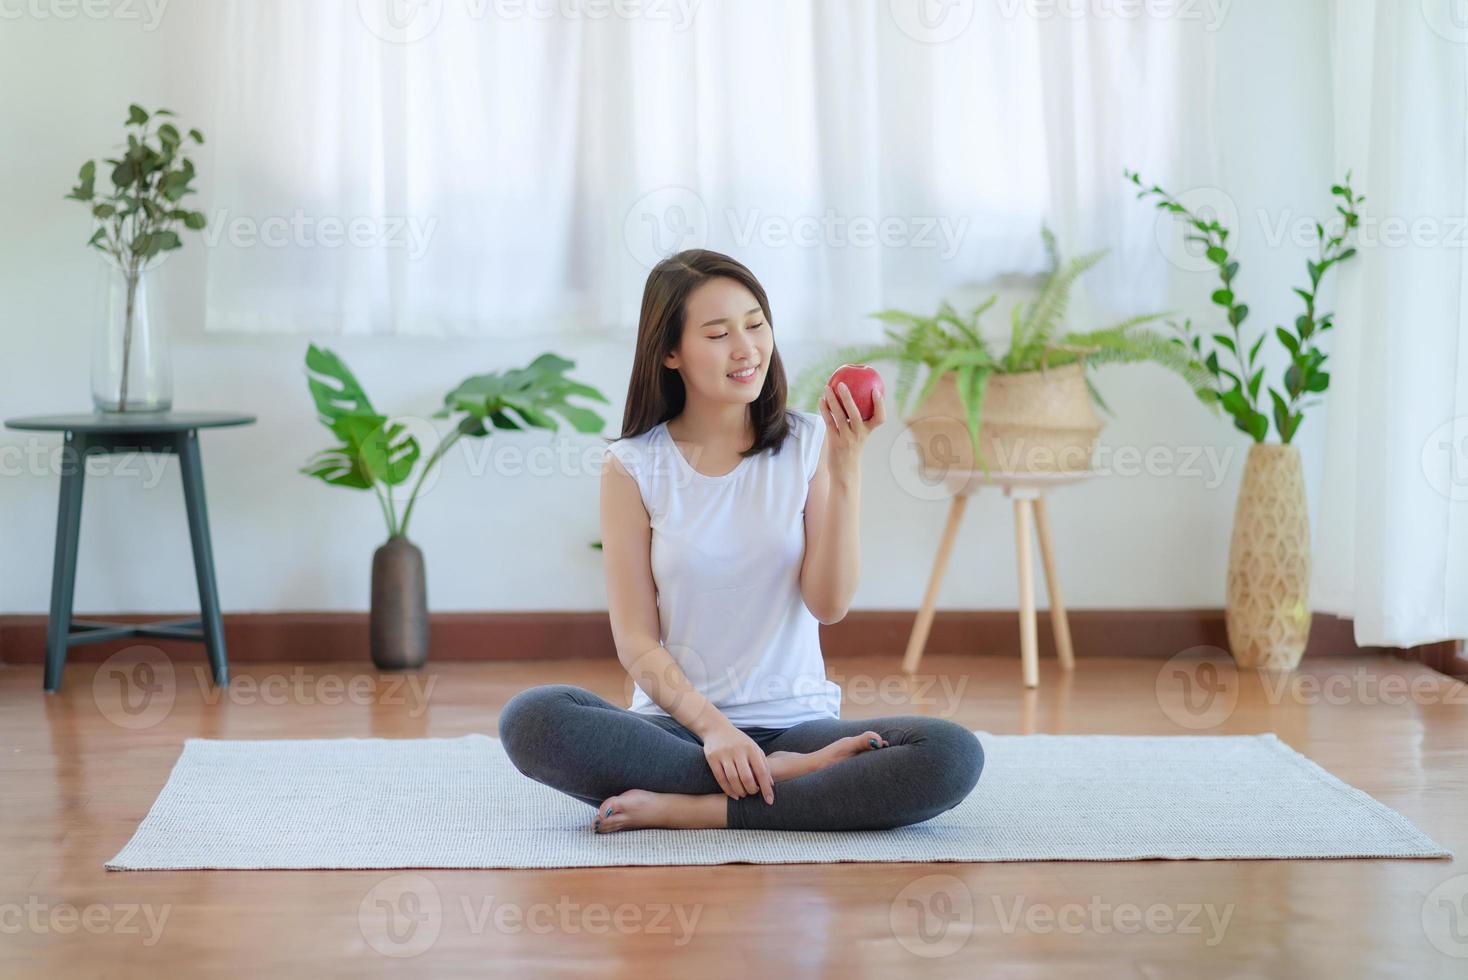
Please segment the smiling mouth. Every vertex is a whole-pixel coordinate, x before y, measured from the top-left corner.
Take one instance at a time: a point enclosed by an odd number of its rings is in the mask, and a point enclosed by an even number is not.
[[[737,380],[746,380],[754,376],[757,373],[759,365],[727,374],[727,377]]]

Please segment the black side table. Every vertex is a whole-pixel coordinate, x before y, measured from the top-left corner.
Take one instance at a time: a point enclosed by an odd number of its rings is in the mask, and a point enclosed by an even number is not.
[[[203,642],[206,647],[216,685],[229,684],[225,643],[211,549],[197,430],[254,423],[255,416],[212,412],[141,412],[120,414],[84,414],[11,418],[3,423],[12,430],[63,431],[60,492],[44,680],[45,691],[58,690],[67,649],[73,645],[139,636]],[[74,620],[72,612],[86,461],[89,456],[141,451],[178,455],[200,600],[201,618],[135,624]]]

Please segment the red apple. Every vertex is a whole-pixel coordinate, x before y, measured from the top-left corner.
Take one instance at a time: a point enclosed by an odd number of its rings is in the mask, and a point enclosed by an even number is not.
[[[850,391],[863,421],[869,421],[875,412],[874,393],[885,392],[881,377],[876,369],[864,364],[844,364],[835,371],[828,381],[828,385],[839,395],[839,384],[844,382]]]

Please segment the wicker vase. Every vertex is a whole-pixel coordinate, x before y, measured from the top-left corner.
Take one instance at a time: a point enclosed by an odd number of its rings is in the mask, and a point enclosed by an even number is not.
[[[1226,625],[1231,652],[1238,666],[1271,670],[1290,670],[1297,666],[1305,649],[1311,622],[1308,598],[1310,570],[1309,521],[1301,461],[1297,446],[1255,443],[1250,449],[1237,502],[1230,546],[1226,590]]]
[[[1010,473],[1063,473],[1089,470],[1102,423],[1094,408],[1081,364],[1072,364],[1056,368],[1012,374],[993,374],[988,381],[980,417],[979,448],[990,471]],[[923,468],[946,472],[978,469],[953,372],[945,374],[907,422]]]

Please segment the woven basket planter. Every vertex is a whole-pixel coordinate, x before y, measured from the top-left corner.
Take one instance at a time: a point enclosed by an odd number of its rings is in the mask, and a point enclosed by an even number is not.
[[[979,448],[990,471],[1010,473],[1065,473],[1089,470],[1102,422],[1094,408],[1080,363],[1038,371],[990,375],[980,416]],[[974,459],[970,435],[959,397],[954,373],[945,374],[907,422],[924,468],[945,472],[981,469]]]
[[[1304,652],[1311,624],[1308,590],[1311,566],[1309,522],[1301,459],[1296,445],[1257,444],[1251,445],[1237,502],[1229,553],[1226,596],[1226,625],[1231,652],[1238,666],[1272,670],[1290,670],[1297,666]]]

